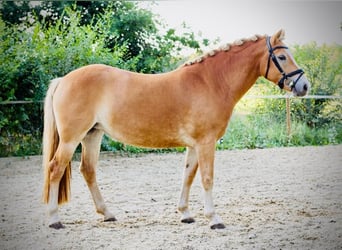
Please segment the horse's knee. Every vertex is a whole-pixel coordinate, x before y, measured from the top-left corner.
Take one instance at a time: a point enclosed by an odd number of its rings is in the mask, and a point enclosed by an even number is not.
[[[212,189],[213,183],[213,178],[209,177],[210,176],[206,176],[202,178],[202,183],[203,187],[206,191]]]

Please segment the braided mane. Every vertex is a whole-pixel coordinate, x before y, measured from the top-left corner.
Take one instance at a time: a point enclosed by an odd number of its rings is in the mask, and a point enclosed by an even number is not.
[[[232,47],[237,46],[241,46],[245,44],[247,42],[251,42],[249,41],[255,42],[260,39],[265,37],[267,35],[261,35],[257,34],[253,36],[252,37],[239,39],[235,41],[232,43],[228,43],[221,46],[217,49],[212,50],[194,59],[188,61],[184,63],[181,67],[189,66],[198,63],[200,63],[206,59],[206,58],[215,56],[218,53],[222,51],[224,52],[228,52]]]

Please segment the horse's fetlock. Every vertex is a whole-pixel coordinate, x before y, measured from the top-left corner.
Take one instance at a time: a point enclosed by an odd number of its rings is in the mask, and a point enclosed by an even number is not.
[[[178,207],[178,211],[181,212],[186,212],[184,211],[188,210],[188,206],[184,205],[179,205]]]
[[[212,211],[205,211],[204,214],[206,218],[210,219],[214,217],[215,213],[215,212],[211,210]]]
[[[104,215],[105,213],[106,208],[105,205],[102,205],[98,207],[97,206],[96,211],[98,213]]]

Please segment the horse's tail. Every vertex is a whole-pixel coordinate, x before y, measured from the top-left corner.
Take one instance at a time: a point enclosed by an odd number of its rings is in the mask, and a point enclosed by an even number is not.
[[[59,83],[61,78],[57,78],[52,80],[46,95],[44,107],[44,119],[43,142],[43,165],[45,178],[44,182],[43,197],[43,202],[47,204],[49,200],[50,180],[50,168],[49,163],[54,156],[58,146],[59,142],[59,137],[56,125],[55,117],[53,107],[53,96],[56,89]],[[66,202],[69,200],[70,189],[71,167],[71,162],[69,162],[61,180],[59,185],[58,200],[58,204]]]

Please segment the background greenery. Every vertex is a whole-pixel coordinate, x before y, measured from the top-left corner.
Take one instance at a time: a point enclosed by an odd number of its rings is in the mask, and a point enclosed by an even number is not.
[[[37,154],[41,153],[42,117],[42,103],[49,81],[54,78],[61,76],[81,66],[94,63],[102,63],[134,71],[146,73],[155,73],[169,71],[185,60],[180,54],[185,50],[191,50],[195,54],[201,53],[203,48],[213,43],[206,39],[198,36],[189,28],[184,26],[182,31],[169,28],[151,12],[140,8],[135,2],[117,1],[106,2],[94,1],[66,1],[42,2],[38,5],[31,5],[27,2],[11,2],[1,2],[0,9],[0,102],[24,100],[34,102],[27,104],[0,104],[0,156]],[[342,128],[341,99],[292,99],[292,135],[287,137],[285,121],[285,100],[263,99],[243,99],[238,105],[227,132],[218,148],[258,148],[295,145],[321,145],[342,143]],[[341,96],[342,68],[342,47],[338,45],[327,45],[319,46],[314,43],[301,46],[294,46],[292,50],[297,61],[304,69],[312,85],[311,94]],[[248,94],[258,95],[282,94],[278,89],[261,77]],[[101,149],[135,152],[145,152],[145,150],[132,147],[104,138]]]

